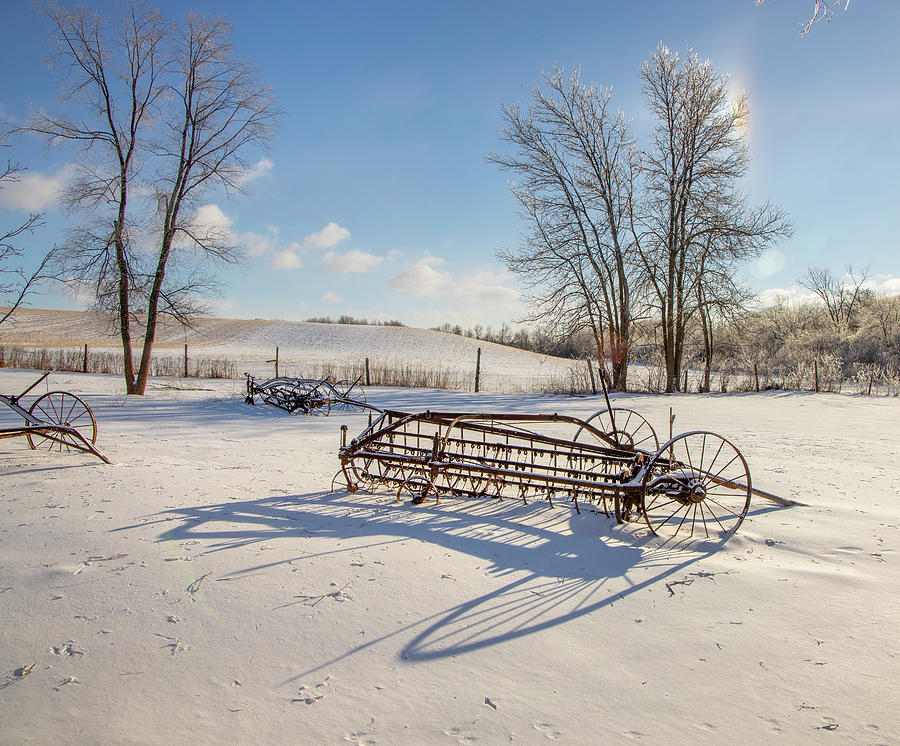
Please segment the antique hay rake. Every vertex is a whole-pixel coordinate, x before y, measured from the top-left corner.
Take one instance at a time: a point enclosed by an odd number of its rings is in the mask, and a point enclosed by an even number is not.
[[[338,381],[280,377],[259,384],[251,374],[244,374],[247,378],[247,393],[245,401],[254,405],[256,396],[267,404],[283,409],[289,413],[316,414],[328,415],[332,411],[349,411],[366,407],[365,393],[361,384],[362,376],[353,381]]]
[[[748,465],[736,447],[728,440],[707,430],[682,433],[659,445],[653,428],[638,413],[622,409],[606,409],[584,420],[559,414],[503,414],[385,411],[348,444],[344,425],[339,453],[341,471],[348,490],[388,488],[399,498],[406,493],[416,505],[433,495],[437,501],[443,496],[531,499],[566,500],[580,512],[581,503],[599,504],[608,516],[610,504],[617,521],[643,520],[652,533],[666,537],[728,538],[738,529],[747,514],[753,494],[784,504],[795,504],[752,487]]]
[[[38,397],[27,411],[19,402],[25,395],[48,377],[51,371],[47,371],[19,395],[0,395],[0,401],[25,420],[23,425],[0,428],[0,438],[25,436],[31,449],[63,452],[76,450],[92,454],[106,463],[110,463],[108,459],[96,449],[97,427],[96,420],[89,406],[77,396],[67,391],[50,391]]]

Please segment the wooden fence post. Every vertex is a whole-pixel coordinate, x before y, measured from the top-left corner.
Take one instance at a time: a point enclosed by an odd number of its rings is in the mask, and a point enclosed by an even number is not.
[[[688,372],[689,371],[685,370],[684,375],[683,392],[686,393],[688,392]]]
[[[758,370],[758,366],[757,362],[754,362],[754,368],[755,386],[756,392],[760,391],[759,377]]]
[[[88,373],[88,346],[86,343],[84,346],[82,373]]]
[[[188,359],[188,346],[185,342],[184,349],[184,377],[187,378],[189,374]]]
[[[814,380],[815,392],[819,392],[820,389],[819,384],[819,375],[818,370],[817,359],[814,359]]]
[[[367,386],[371,385],[370,382],[370,362],[368,356],[365,360],[365,380]]]
[[[596,381],[593,369],[592,361],[589,357],[587,360],[587,365],[591,383],[592,394],[595,395],[597,394]]]
[[[275,378],[279,378],[279,348],[280,347],[276,346],[275,365]]]
[[[476,365],[475,379],[474,392],[479,394],[480,382],[480,374],[481,354],[481,350],[480,346],[477,350]]]

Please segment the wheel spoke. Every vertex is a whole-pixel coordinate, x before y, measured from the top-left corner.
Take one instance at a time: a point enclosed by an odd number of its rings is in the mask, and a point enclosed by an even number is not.
[[[645,520],[653,533],[670,537],[689,534],[692,539],[721,534],[725,539],[738,528],[748,511],[751,497],[749,475],[745,462],[739,451],[727,440],[713,433],[701,431],[684,434],[673,439],[666,448],[655,455],[646,469],[643,478],[642,504]]]

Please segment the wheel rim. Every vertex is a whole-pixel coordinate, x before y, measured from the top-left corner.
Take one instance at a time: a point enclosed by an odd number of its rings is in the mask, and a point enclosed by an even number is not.
[[[613,438],[623,446],[635,450],[644,450],[654,453],[660,446],[655,432],[652,426],[642,415],[635,411],[623,408],[613,408],[611,418],[609,410],[601,410],[590,417],[586,422]],[[582,428],[576,434],[574,440],[583,439],[587,434],[586,429]]]
[[[29,418],[26,424],[31,425],[50,424],[74,428],[90,445],[95,444],[97,435],[96,421],[90,408],[78,397],[68,392],[55,391],[44,394],[33,403],[29,410]],[[74,434],[56,432],[51,439],[38,433],[27,433],[27,439],[31,448],[53,451],[83,450],[83,442]]]
[[[663,445],[644,472],[642,515],[652,533],[666,537],[727,539],[738,529],[749,509],[751,494],[750,474],[745,460],[739,450],[729,441],[714,432],[693,432],[680,435]]]

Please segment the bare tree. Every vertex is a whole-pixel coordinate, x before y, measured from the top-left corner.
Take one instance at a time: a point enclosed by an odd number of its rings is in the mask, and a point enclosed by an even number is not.
[[[161,47],[170,27],[156,11],[146,10],[134,2],[113,19],[105,19],[89,8],[67,9],[60,5],[45,6],[42,11],[52,24],[55,53],[53,61],[65,70],[61,99],[79,110],[79,118],[58,117],[43,112],[35,114],[28,129],[55,144],[72,143],[82,148],[77,175],[67,187],[64,199],[70,210],[88,215],[85,224],[74,229],[59,256],[60,279],[92,292],[100,309],[115,313],[123,350],[126,392],[137,393],[133,352],[134,303],[140,292],[139,254],[133,242],[137,221],[129,198],[140,169],[140,148],[153,114],[152,107],[162,93],[161,76],[166,65],[160,60]]]
[[[599,363],[604,364],[607,353],[611,359],[613,387],[626,389],[632,318],[632,267],[629,263],[629,213],[632,197],[635,150],[622,112],[610,112],[610,93],[582,83],[578,71],[567,76],[559,67],[544,77],[545,90],[536,87],[527,116],[516,106],[502,107],[506,125],[501,136],[516,149],[513,154],[490,154],[488,160],[512,172],[522,180],[511,188],[520,205],[520,212],[529,230],[519,249],[499,253],[509,268],[524,279],[537,310],[531,320],[547,320],[566,336],[588,327],[594,339]]]
[[[721,288],[724,280],[734,289],[733,266],[757,255],[771,242],[791,232],[784,213],[768,204],[752,208],[736,186],[748,168],[749,157],[741,132],[747,113],[746,96],[732,102],[726,78],[718,74],[709,61],[702,61],[693,52],[684,60],[661,44],[650,61],[642,66],[643,91],[657,121],[651,144],[642,157],[643,199],[633,214],[634,239],[653,308],[660,320],[666,371],[666,391],[679,390],[687,329],[713,287]],[[738,293],[717,293],[718,297],[740,297]]]
[[[0,324],[4,323],[23,303],[27,295],[34,290],[36,285],[49,277],[48,266],[54,258],[55,248],[48,251],[39,263],[36,269],[28,270],[18,263],[25,253],[15,240],[27,233],[32,233],[43,224],[43,213],[30,213],[21,223],[0,233],[0,301],[6,308],[0,316]],[[17,182],[20,173],[25,170],[23,166],[7,161],[5,167],[0,167],[0,190],[5,183]]]
[[[860,305],[862,287],[870,273],[870,268],[854,269],[853,265],[847,265],[846,279],[836,277],[829,268],[812,267],[797,281],[804,287],[810,290],[824,302],[830,319],[836,332],[841,335],[851,328]]]
[[[91,289],[101,309],[114,312],[123,347],[127,393],[145,393],[159,314],[171,314],[184,323],[198,310],[197,293],[211,285],[211,263],[238,258],[220,229],[191,220],[203,195],[216,187],[238,192],[245,148],[266,142],[278,114],[271,91],[261,84],[252,67],[234,58],[227,21],[191,14],[181,28],[134,0],[114,18],[104,18],[87,9],[68,10],[56,5],[43,10],[53,25],[58,62],[65,64],[66,100],[69,107],[80,105],[75,118],[37,114],[28,129],[52,141],[82,145],[79,173],[68,192],[69,207],[87,216],[84,225],[74,231],[60,261],[60,275],[70,283]],[[140,361],[133,360],[133,341],[142,338]]]
[[[163,119],[164,135],[153,145],[152,152],[160,164],[155,182],[160,227],[157,260],[150,285],[144,345],[137,384],[140,394],[144,390],[149,373],[149,362],[161,303],[176,313],[178,296],[188,294],[192,284],[166,293],[164,283],[171,254],[180,248],[199,252],[209,260],[235,262],[239,256],[219,226],[193,224],[192,211],[211,187],[218,186],[229,192],[241,190],[240,180],[247,166],[242,156],[249,146],[266,144],[280,114],[271,90],[262,84],[252,66],[234,58],[230,37],[230,26],[225,18],[209,19],[191,12],[183,29],[178,31],[173,54],[173,82],[167,87],[172,106]]]

